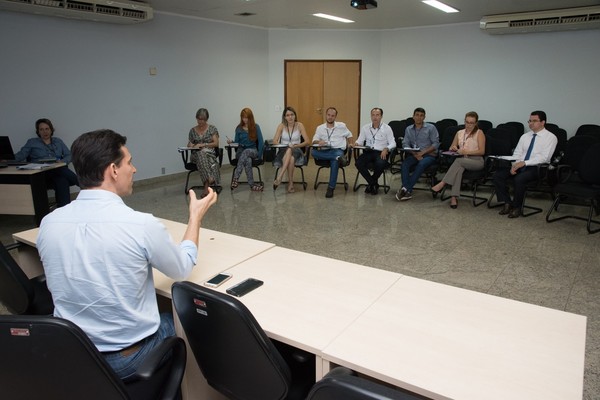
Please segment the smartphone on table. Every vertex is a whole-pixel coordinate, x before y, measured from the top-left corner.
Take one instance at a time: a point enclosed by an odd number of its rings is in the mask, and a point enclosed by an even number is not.
[[[222,272],[214,276],[205,282],[204,285],[210,287],[217,287],[228,280],[232,277],[232,274]]]

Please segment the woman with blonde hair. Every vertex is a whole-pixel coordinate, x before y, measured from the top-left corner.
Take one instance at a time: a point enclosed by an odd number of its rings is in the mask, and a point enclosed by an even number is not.
[[[295,110],[291,107],[286,107],[283,112],[282,117],[282,121],[278,126],[273,140],[273,144],[287,145],[287,147],[280,149],[273,163],[276,167],[280,168],[279,173],[273,184],[274,191],[281,183],[284,174],[287,170],[288,178],[288,193],[294,193],[294,187],[293,178],[295,166],[304,164],[304,153],[300,148],[309,146],[310,142],[305,130],[304,125],[300,122],[298,122]]]
[[[252,160],[262,158],[264,144],[261,130],[259,125],[255,123],[254,115],[250,108],[243,108],[240,114],[240,122],[236,128],[234,142],[238,144],[236,152],[237,165],[233,175],[233,179],[231,185],[231,191],[239,186],[239,179],[243,169],[246,173],[248,183],[252,191],[262,191],[263,187],[261,183],[255,183],[253,177]],[[231,143],[230,139],[227,143]]]
[[[457,200],[460,195],[462,177],[464,170],[476,171],[484,168],[485,138],[483,131],[478,128],[478,113],[471,111],[466,113],[464,121],[465,125],[465,129],[458,131],[455,136],[449,150],[457,153],[460,157],[454,160],[450,167],[441,181],[436,185],[431,188],[432,192],[438,193],[448,184],[452,186],[450,207],[455,210],[458,204]]]

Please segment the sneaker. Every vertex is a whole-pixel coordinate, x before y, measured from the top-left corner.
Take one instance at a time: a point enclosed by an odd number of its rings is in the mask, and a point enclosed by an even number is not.
[[[395,195],[396,199],[399,201],[401,201],[402,197],[404,197],[407,192],[405,188],[403,187],[400,189],[399,189]]]
[[[337,159],[339,163],[340,166],[344,166],[348,165],[346,157],[343,155],[339,156],[338,155]]]
[[[400,199],[400,201],[406,201],[412,199],[412,192],[405,192],[405,193]]]
[[[328,187],[327,190],[325,197],[328,198],[332,198],[334,194],[334,189],[330,187]]]

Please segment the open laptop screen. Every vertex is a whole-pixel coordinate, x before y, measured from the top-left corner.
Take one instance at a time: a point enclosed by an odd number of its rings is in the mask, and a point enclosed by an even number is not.
[[[10,138],[7,136],[0,136],[0,160],[14,160],[15,158],[14,152],[10,142]]]

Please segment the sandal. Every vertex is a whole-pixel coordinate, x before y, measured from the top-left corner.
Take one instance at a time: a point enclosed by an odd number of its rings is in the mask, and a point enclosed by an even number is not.
[[[263,190],[263,186],[259,184],[255,184],[251,186],[251,191],[258,192],[262,192]]]
[[[235,180],[232,180],[231,186],[231,190],[233,190],[239,186],[238,180],[237,179],[233,179]]]
[[[289,193],[294,193],[295,191],[293,184],[291,185],[289,185],[287,191]]]
[[[281,180],[277,179],[275,179],[273,183],[273,190],[276,190],[281,183]]]

